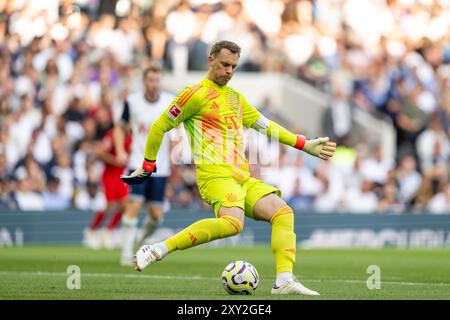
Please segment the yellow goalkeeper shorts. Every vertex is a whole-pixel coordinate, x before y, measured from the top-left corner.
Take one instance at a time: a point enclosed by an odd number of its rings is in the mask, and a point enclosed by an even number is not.
[[[202,197],[205,201],[213,207],[216,217],[218,216],[218,213],[221,206],[230,207],[239,207],[243,209],[247,217],[253,218],[253,208],[257,201],[264,196],[271,193],[275,193],[280,197],[282,192],[278,189],[260,180],[251,177],[244,182],[240,183],[230,177],[225,179],[219,178],[213,179],[202,188],[199,190]]]

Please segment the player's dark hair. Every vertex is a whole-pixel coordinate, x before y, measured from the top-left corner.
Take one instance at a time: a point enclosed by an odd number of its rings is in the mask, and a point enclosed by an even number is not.
[[[211,48],[210,52],[210,56],[217,56],[223,48],[227,49],[233,53],[234,54],[238,54],[239,57],[240,55],[241,49],[236,43],[229,41],[223,40],[225,41],[220,41],[215,43]]]
[[[155,63],[152,63],[144,69],[143,74],[143,78],[145,78],[149,72],[157,73],[161,73],[161,67]]]

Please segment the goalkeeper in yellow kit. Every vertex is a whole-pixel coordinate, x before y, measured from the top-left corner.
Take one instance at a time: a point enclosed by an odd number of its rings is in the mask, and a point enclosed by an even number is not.
[[[277,277],[271,294],[295,294],[318,295],[318,293],[303,286],[293,275],[293,267],[296,255],[296,236],[294,232],[294,217],[292,209],[280,197],[281,193],[278,189],[250,176],[248,164],[244,152],[244,127],[261,130],[271,137],[275,137],[282,143],[298,149],[325,160],[333,156],[337,144],[326,138],[308,139],[304,136],[294,134],[266,118],[247,102],[243,95],[226,84],[232,77],[239,60],[240,48],[236,43],[221,40],[212,46],[208,60],[208,74],[202,81],[186,88],[179,94],[149,130],[142,167],[136,170],[128,176],[121,176],[122,180],[129,184],[141,183],[156,170],[156,155],[165,133],[183,123],[189,138],[197,169],[197,182],[201,196],[213,207],[216,217],[198,221],[166,240],[155,244],[142,246],[136,253],[135,268],[139,272],[149,264],[160,260],[173,251],[186,249],[204,243],[238,234],[243,230],[245,216],[255,219],[269,222],[272,226],[271,245],[274,253]]]

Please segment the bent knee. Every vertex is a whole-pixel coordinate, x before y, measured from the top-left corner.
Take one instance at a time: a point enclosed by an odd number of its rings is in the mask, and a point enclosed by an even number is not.
[[[257,220],[265,221],[269,222],[273,215],[277,213],[281,209],[287,206],[286,202],[284,200],[274,193],[272,193],[263,197],[257,201],[253,208],[252,214],[254,219]]]
[[[223,206],[219,209],[218,214],[219,218],[228,217],[230,217],[237,221],[234,223],[238,223],[240,227],[241,232],[242,231],[244,224],[245,215],[243,209],[239,207],[225,207]]]
[[[284,217],[288,216],[289,217],[293,217],[294,215],[293,211],[291,207],[287,205],[286,205],[275,211],[273,215],[272,214],[268,222],[272,224],[274,220],[275,220],[279,217],[284,216]]]

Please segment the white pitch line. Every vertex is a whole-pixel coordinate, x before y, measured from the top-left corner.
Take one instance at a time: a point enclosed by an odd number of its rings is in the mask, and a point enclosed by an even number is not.
[[[194,276],[172,276],[156,275],[134,274],[112,273],[87,273],[81,272],[81,276],[86,277],[93,277],[132,278],[147,279],[182,280],[218,280],[212,277]],[[13,275],[36,276],[68,276],[69,274],[62,272],[48,272],[42,271],[28,272],[0,271],[0,275]]]
[[[208,277],[197,275],[192,276],[160,275],[134,274],[112,273],[82,273],[80,274],[84,277],[97,277],[120,278],[150,279],[177,280],[202,280],[218,281],[218,277]],[[13,275],[36,276],[68,276],[68,274],[63,272],[48,272],[42,271],[26,272],[4,271],[0,271],[0,275]],[[413,282],[391,281],[385,281],[381,280],[382,284],[412,286],[439,286],[450,287],[450,283],[433,283]],[[365,284],[366,280],[337,279],[302,279],[302,281],[309,282],[339,282],[359,284]]]
[[[382,285],[383,284],[395,285],[416,286],[442,286],[446,287],[449,286],[450,288],[450,283],[433,283],[413,282],[391,281],[385,281],[381,280]],[[356,283],[366,283],[366,280],[357,280],[341,279],[343,280],[335,279],[326,280],[312,279],[305,279],[305,281],[316,282],[335,282]]]

